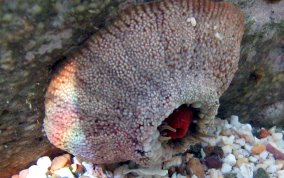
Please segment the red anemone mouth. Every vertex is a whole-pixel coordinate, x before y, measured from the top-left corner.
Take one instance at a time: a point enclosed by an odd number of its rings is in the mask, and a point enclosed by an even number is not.
[[[191,132],[191,129],[193,125],[195,125],[194,119],[196,116],[196,112],[192,107],[188,106],[185,103],[178,108],[174,110],[172,114],[167,117],[159,127],[160,132],[162,136],[170,138],[168,139],[171,140],[175,140],[183,138]]]

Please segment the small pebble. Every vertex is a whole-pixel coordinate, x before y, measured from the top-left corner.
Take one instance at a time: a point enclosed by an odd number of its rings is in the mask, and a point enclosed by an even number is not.
[[[267,159],[262,162],[265,164],[270,165],[274,165],[275,164],[275,160],[273,159]]]
[[[79,158],[75,157],[72,158],[73,163],[81,165],[82,163],[82,162]]]
[[[213,168],[218,169],[222,167],[222,162],[218,156],[214,155],[210,156],[209,156],[205,158],[205,162],[206,166],[210,169]]]
[[[54,175],[58,176],[62,178],[66,178],[64,177],[69,178],[75,178],[75,177],[69,168],[65,167],[66,168],[62,168],[58,170],[54,171]]]
[[[233,167],[232,173],[233,172],[237,175],[233,178],[240,178],[244,176],[241,175],[241,171],[239,167]]]
[[[266,168],[267,173],[274,173],[278,170],[277,169],[276,165],[271,165],[269,166],[268,166],[267,170]]]
[[[186,172],[186,164],[183,164],[177,167],[176,168],[176,172],[180,174],[185,174]]]
[[[206,155],[203,150],[203,147],[200,151],[201,155],[201,159],[203,159],[207,156]]]
[[[256,163],[258,160],[256,157],[250,156],[249,159],[250,162]]]
[[[197,144],[190,146],[190,153],[192,153],[195,157],[200,158],[202,157],[201,153],[202,145],[200,144]]]
[[[241,138],[245,139],[246,142],[250,143],[250,144],[254,142],[255,139],[251,132],[252,131],[246,130],[249,128],[241,128],[243,129],[236,130],[236,131]]]
[[[203,148],[203,150],[206,155],[206,156],[215,155],[220,156],[218,157],[222,158],[224,157],[224,153],[221,147],[217,146],[207,146]]]
[[[235,143],[231,146],[230,146],[232,149],[233,150],[241,149],[242,146],[238,144]]]
[[[241,158],[237,160],[236,163],[239,168],[241,165],[249,162],[249,159],[247,158]]]
[[[230,124],[238,128],[239,126],[240,128],[241,124],[239,121],[239,117],[234,115],[233,114],[230,118]]]
[[[239,156],[237,155],[242,155],[244,157],[249,157],[250,156],[250,152],[246,151],[248,150],[242,149],[238,149],[240,150],[233,150],[233,154],[237,157]]]
[[[214,147],[212,146],[207,146],[203,148],[203,150],[207,157],[208,156],[209,156],[213,154],[214,152]]]
[[[185,157],[185,162],[188,162],[192,157],[193,159],[193,155],[189,153],[186,153],[184,159]]]
[[[26,178],[29,172],[29,170],[27,169],[25,169],[19,172],[19,178]]]
[[[91,174],[93,174],[94,170],[94,168],[92,167],[94,167],[92,163],[90,162],[82,162],[82,164],[84,167],[86,171],[86,173]]]
[[[219,170],[214,169],[210,169],[208,170],[210,177],[211,178],[218,178],[219,172]]]
[[[51,165],[51,161],[49,157],[47,156],[46,156],[39,158],[37,161],[37,165],[43,170],[47,171],[48,169]]]
[[[243,155],[239,155],[235,158],[240,159],[244,158],[244,156]]]
[[[224,136],[222,136],[221,140],[222,138],[222,143],[225,145],[232,145],[234,141],[235,137],[236,136],[231,135],[230,137]]]
[[[233,132],[229,129],[225,129],[221,131],[220,135],[227,136],[233,135]]]
[[[240,166],[240,170],[241,174],[242,175],[247,178],[253,178],[254,165],[249,163],[245,164],[243,164]]]
[[[277,159],[282,159],[283,161],[284,157],[284,153],[280,150],[279,150],[275,144],[271,143],[267,144],[266,147],[267,151],[273,154],[276,160]]]
[[[176,172],[176,168],[174,166],[172,167],[169,169],[168,168],[168,173],[171,178],[171,174],[172,175]]]
[[[283,134],[281,133],[274,133],[273,132],[272,137],[274,141],[282,140],[283,138]]]
[[[261,168],[265,170],[267,170],[265,169],[269,166],[266,164],[260,163],[262,164],[258,164],[257,163],[256,168]]]
[[[236,163],[236,159],[234,155],[232,154],[230,154],[224,158],[223,161],[223,162],[228,164],[232,166],[234,166]]]
[[[269,152],[265,151],[264,151],[259,154],[260,158],[260,159],[265,160],[268,156]]]
[[[254,146],[248,145],[250,144],[245,144],[244,146],[245,150],[248,150],[246,151],[251,152],[253,147]]]
[[[224,178],[236,178],[237,177],[236,173],[228,173],[224,175]]]
[[[70,167],[72,172],[75,173],[83,173],[84,171],[84,167],[83,166],[79,164],[75,164],[73,163]]]
[[[250,131],[251,133],[252,129],[252,126],[249,124],[243,124],[242,127],[243,130]]]
[[[222,147],[222,152],[223,150],[224,155],[228,155],[228,154],[232,153],[233,147],[230,145],[226,145]]]
[[[216,146],[216,145],[218,141],[216,138],[212,138],[208,137],[209,138],[204,138],[204,139],[208,145],[212,146]]]
[[[52,171],[50,172],[53,172],[59,169],[64,167],[71,162],[71,158],[69,154],[64,154],[64,155],[56,157],[52,160],[51,166],[50,170]]]
[[[251,150],[254,155],[257,155],[261,153],[266,150],[266,146],[263,144],[259,144],[261,145],[257,145],[253,146]]]
[[[27,178],[46,178],[46,171],[41,169],[38,165],[31,165],[33,166],[29,167],[28,171]]]
[[[284,170],[281,170],[277,171],[277,176],[280,178],[284,178]]]
[[[176,156],[171,159],[171,160],[164,162],[163,167],[163,169],[168,169],[173,166],[180,166],[182,163],[182,157],[180,156]]]
[[[281,140],[275,141],[274,142],[277,146],[279,148],[284,148],[284,142],[281,138]]]
[[[177,173],[173,173],[171,177],[172,178],[177,178]],[[117,177],[118,177],[118,176],[117,175]],[[119,176],[119,178],[120,178],[120,177]]]
[[[283,165],[282,163],[276,164],[278,163],[275,164],[277,171],[282,169]]]
[[[258,134],[258,137],[261,138],[265,138],[269,136],[271,134],[265,129],[261,129]]]
[[[232,166],[226,163],[223,163],[221,170],[222,173],[224,174],[228,173],[232,170]]]
[[[244,139],[242,138],[238,139],[236,139],[235,142],[236,143],[241,146],[244,146],[246,143]]]
[[[271,134],[275,133],[276,129],[276,126],[274,126],[267,131]]]
[[[283,169],[284,167],[283,168],[284,164],[284,160],[275,160],[275,164],[278,165],[282,165],[281,169]]]
[[[187,177],[181,174],[177,174],[177,178],[187,178]],[[197,178],[198,178],[198,177],[197,176]]]
[[[258,168],[255,174],[254,178],[269,178],[269,176],[266,171],[262,168]]]
[[[186,169],[188,174],[191,175],[195,175],[199,178],[204,178],[205,176],[204,168],[203,167],[199,160],[200,159],[195,158],[191,158],[187,164],[187,165]]]

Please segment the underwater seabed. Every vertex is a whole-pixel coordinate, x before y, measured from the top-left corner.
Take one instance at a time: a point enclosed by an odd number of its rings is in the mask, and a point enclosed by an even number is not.
[[[204,139],[198,144],[192,146],[185,153],[174,156],[171,161],[164,162],[161,166],[153,168],[142,168],[132,162],[127,162],[106,167],[82,161],[70,154],[66,154],[56,157],[51,161],[50,157],[45,156],[38,159],[36,164],[24,170],[20,171],[18,175],[11,176],[14,178],[104,178],[160,178],[225,178],[229,177],[244,178],[284,178],[284,151],[283,130],[279,129],[275,126],[267,130],[263,128],[258,129],[254,128],[249,124],[243,124],[239,122],[238,116],[232,116],[226,120],[216,118],[213,129],[208,132],[217,136]]]

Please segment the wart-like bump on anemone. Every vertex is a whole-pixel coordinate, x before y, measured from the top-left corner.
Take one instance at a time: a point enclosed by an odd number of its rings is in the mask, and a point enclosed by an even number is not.
[[[60,148],[67,151],[80,158],[98,164],[108,164],[130,160],[144,166],[156,165],[171,159],[175,155],[185,151],[192,144],[199,141],[201,137],[206,136],[207,130],[216,115],[219,104],[219,98],[229,85],[237,69],[240,50],[240,44],[243,33],[243,15],[239,8],[226,2],[213,2],[209,0],[165,0],[157,2],[144,4],[129,8],[124,11],[109,25],[102,29],[88,40],[78,52],[68,58],[54,73],[46,94],[44,128],[47,136],[51,143]],[[193,17],[196,22],[189,26],[188,19]],[[222,34],[222,40],[216,37],[216,33]]]

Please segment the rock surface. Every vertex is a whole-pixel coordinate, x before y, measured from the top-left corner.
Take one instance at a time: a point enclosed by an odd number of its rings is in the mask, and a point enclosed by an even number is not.
[[[0,156],[0,172],[3,177],[8,177],[42,155],[49,155],[56,149],[51,146],[42,132],[42,121],[44,117],[43,99],[51,74],[52,67],[55,62],[63,58],[99,28],[104,24],[106,18],[114,16],[117,10],[117,5],[123,2],[123,0],[111,1],[103,1],[95,0],[82,2],[78,0],[66,1],[47,1],[43,0],[36,3],[32,0],[20,1],[12,0],[0,1],[2,9],[0,21],[1,26],[0,39],[1,43],[0,50]],[[243,120],[251,121],[256,124],[265,125],[284,125],[282,118],[284,114],[284,93],[280,91],[284,84],[284,78],[283,74],[284,62],[284,0],[272,4],[262,0],[230,0],[240,6],[246,14],[246,31],[242,46],[242,55],[238,71],[230,87],[221,99],[220,116],[224,117],[235,113],[242,116]]]
[[[241,0],[228,0],[239,5],[246,15],[246,31],[242,43],[241,58],[239,64],[239,68],[229,88],[221,98],[220,103],[219,114],[222,118],[227,117],[233,113],[238,114],[242,118],[242,122],[249,122],[255,125],[269,127],[273,125],[284,126],[284,93],[282,88],[284,87],[284,5],[284,1],[248,0],[247,1]]]
[[[0,2],[1,9],[0,14],[0,101],[0,169],[1,177],[7,177],[14,173],[42,155],[51,154],[55,149],[47,140],[42,131],[42,123],[44,116],[44,95],[50,79],[53,64],[60,59],[64,58],[69,51],[73,51],[76,47],[103,25],[106,18],[112,17],[117,12],[118,6],[123,0],[112,1],[108,0],[104,1],[99,0],[85,1],[76,0],[66,1],[48,1],[42,0],[38,1],[30,0],[23,1],[11,0],[5,0]]]

